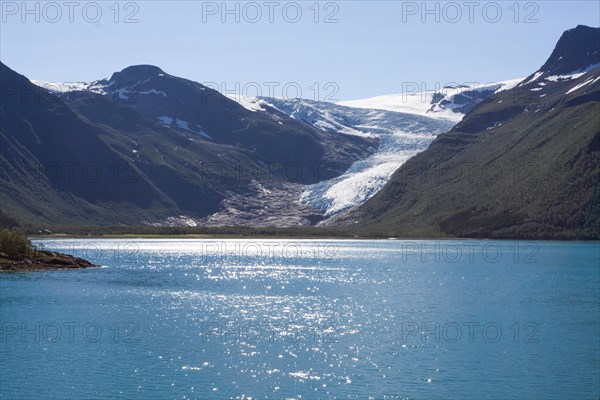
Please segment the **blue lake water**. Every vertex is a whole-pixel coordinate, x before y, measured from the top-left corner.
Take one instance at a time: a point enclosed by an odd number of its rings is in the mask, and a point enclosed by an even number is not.
[[[333,398],[384,399],[599,399],[600,387],[600,243],[458,241],[139,240],[63,239],[35,241],[46,248],[81,256],[105,267],[99,269],[0,274],[0,398],[5,399],[214,399],[278,398],[307,399]]]

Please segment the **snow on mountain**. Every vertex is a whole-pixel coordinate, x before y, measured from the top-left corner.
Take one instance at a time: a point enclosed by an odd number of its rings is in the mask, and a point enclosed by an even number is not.
[[[393,94],[358,100],[340,102],[339,104],[348,107],[385,110],[425,116],[437,119],[445,119],[458,123],[467,112],[491,94],[510,89],[517,85],[523,79],[517,79],[486,84],[447,86],[439,91],[416,93]]]
[[[458,122],[462,119],[463,115],[459,113],[455,113],[450,109],[441,109],[436,112],[432,112],[431,109],[434,105],[432,104],[435,92],[424,92],[426,93],[408,94],[393,94],[374,97],[365,99],[339,102],[339,104],[347,107],[383,110],[425,116],[432,118],[445,119]]]
[[[257,98],[238,95],[226,95],[246,109],[256,113],[265,113],[271,120],[280,121],[283,114],[323,131],[340,132],[349,135],[378,138],[380,145],[371,156],[354,163],[342,175],[306,186],[297,202],[320,209],[326,217],[363,204],[384,186],[396,169],[417,153],[425,150],[437,135],[451,129],[471,109],[491,94],[514,87],[521,79],[490,84],[470,86],[448,86],[437,92],[430,92],[381,96],[368,99],[343,102],[338,104],[298,99]],[[168,96],[165,92],[149,86],[148,80],[124,85],[115,84],[112,79],[85,83],[80,82],[63,84],[35,81],[36,85],[44,87],[59,94],[75,91],[85,91],[127,99],[134,93],[143,95]],[[155,117],[161,124],[190,131],[211,139],[199,124],[164,114]],[[151,73],[163,75],[159,69]]]
[[[53,93],[58,94],[62,94],[71,92],[76,91],[84,91],[91,92],[97,94],[103,95],[107,93],[107,89],[108,85],[104,84],[105,81],[95,81],[90,83],[84,82],[68,82],[64,83],[56,82],[50,82],[35,80],[30,80],[34,85],[41,87]]]
[[[88,92],[97,95],[108,95],[121,100],[129,100],[140,95],[159,95],[167,98],[167,92],[153,88],[146,90],[139,90],[140,85],[148,82],[149,79],[128,83],[126,87],[120,87],[116,84],[105,79],[89,83],[83,82],[73,82],[63,83],[34,80],[30,81],[37,86],[45,89],[57,95],[63,95],[72,92]],[[159,116],[157,119],[160,124],[170,127],[176,127],[199,135],[212,141],[212,137],[209,135],[199,126],[180,119],[167,116]],[[156,75],[164,78],[164,74],[161,73]]]
[[[546,97],[556,90],[566,95],[587,87],[597,81],[600,65],[600,51],[598,47],[599,29],[580,25],[575,28],[565,31],[559,40],[547,61],[539,69],[518,85],[519,87],[536,93],[541,97]],[[587,76],[585,80],[579,81],[583,76]]]
[[[189,122],[185,121],[179,119],[166,116],[161,116],[157,118],[159,122],[163,125],[171,127],[174,124],[180,128],[188,131],[202,136],[208,139],[212,140],[212,138],[198,126],[194,125],[195,129],[191,127]]]
[[[255,99],[251,100],[260,103],[267,109],[267,106],[275,110],[283,113],[297,120],[302,121],[319,129],[327,131],[335,131],[347,134],[361,136],[373,136],[373,126],[367,131],[361,128],[364,118],[356,116],[364,113],[346,107],[336,106],[335,104],[327,102],[322,102],[300,99],[289,99],[289,100],[270,98],[270,99],[263,98]]]
[[[600,64],[593,64],[580,69],[563,74],[559,75],[550,75],[549,73],[542,71],[538,71],[534,74],[532,78],[519,84],[518,86],[523,86],[537,81],[539,85],[543,86],[545,84],[543,81],[557,82],[560,81],[572,80],[577,79],[584,75],[588,72],[600,66]],[[544,75],[549,75],[545,77]]]
[[[565,94],[569,94],[574,92],[586,86],[594,83],[599,80],[600,80],[600,77],[595,77],[597,78],[590,78],[584,82],[576,85],[566,92]]]
[[[266,110],[261,106],[268,104],[261,99],[254,97],[249,97],[237,94],[225,94],[225,96],[241,105],[248,110],[253,112],[262,111]]]
[[[540,92],[539,97],[544,97],[548,94],[547,92],[553,90],[550,86],[554,83],[568,83],[572,81],[576,84],[569,89],[563,94],[567,95],[576,91],[597,81],[598,79],[593,73],[600,67],[600,63],[595,63],[579,69],[558,75],[550,75],[551,72],[540,70],[533,74],[532,77],[518,85],[533,92]],[[580,78],[585,75],[590,73],[593,75],[583,82],[575,83]]]
[[[321,210],[327,217],[364,203],[384,186],[396,169],[417,153],[425,150],[437,135],[450,129],[456,122],[452,120],[390,111],[347,107],[326,102],[318,102],[300,99],[286,99],[259,99],[265,107],[265,101],[271,107],[299,120],[324,130],[334,130],[348,134],[375,137],[379,138],[380,142],[379,148],[368,158],[355,162],[345,173],[340,176],[311,185],[306,186],[299,200],[303,204],[310,205]]]
[[[155,89],[143,90],[139,90],[139,85],[146,83],[148,79],[141,81],[128,83],[125,87],[120,87],[113,82],[108,82],[105,78],[104,80],[94,81],[89,83],[83,82],[69,82],[63,83],[34,80],[30,81],[37,86],[41,87],[57,95],[73,92],[87,92],[99,95],[112,95],[119,99],[126,100],[130,99],[134,95],[142,95],[153,94],[168,97],[164,91]]]

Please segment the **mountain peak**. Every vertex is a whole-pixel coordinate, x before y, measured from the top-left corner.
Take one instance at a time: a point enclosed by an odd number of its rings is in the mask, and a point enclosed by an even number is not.
[[[112,76],[110,80],[113,81],[117,81],[136,82],[147,78],[153,76],[161,75],[165,75],[165,72],[160,68],[156,66],[152,65],[134,65],[126,68],[119,72],[115,72]]]
[[[577,25],[576,27],[565,31],[565,33],[572,32],[578,34],[588,31],[588,32],[595,31],[596,31],[600,28],[595,28],[584,25]]]
[[[574,73],[584,70],[592,65],[600,64],[600,28],[595,28],[582,25],[578,26],[563,33],[554,50],[544,65],[540,68],[540,72],[546,73],[550,75],[562,75]]]

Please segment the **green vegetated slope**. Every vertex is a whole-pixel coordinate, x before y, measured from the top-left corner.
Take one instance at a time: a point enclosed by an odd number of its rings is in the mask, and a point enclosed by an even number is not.
[[[385,232],[392,236],[462,236],[466,237],[600,239],[600,65],[600,29],[579,26],[564,33],[547,63],[538,71],[513,89],[493,95],[470,113],[451,131],[438,137],[426,151],[416,156],[398,170],[387,185],[367,203],[341,220],[348,224],[360,223],[369,232]]]

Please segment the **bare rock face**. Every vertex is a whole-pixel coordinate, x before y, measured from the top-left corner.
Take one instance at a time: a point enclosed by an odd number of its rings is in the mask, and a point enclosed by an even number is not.
[[[25,271],[48,270],[68,269],[95,268],[100,266],[93,264],[86,260],[69,255],[50,251],[36,251],[33,257],[19,258],[15,258],[9,257],[0,253],[1,258],[10,262],[0,262],[0,272],[18,272]]]

